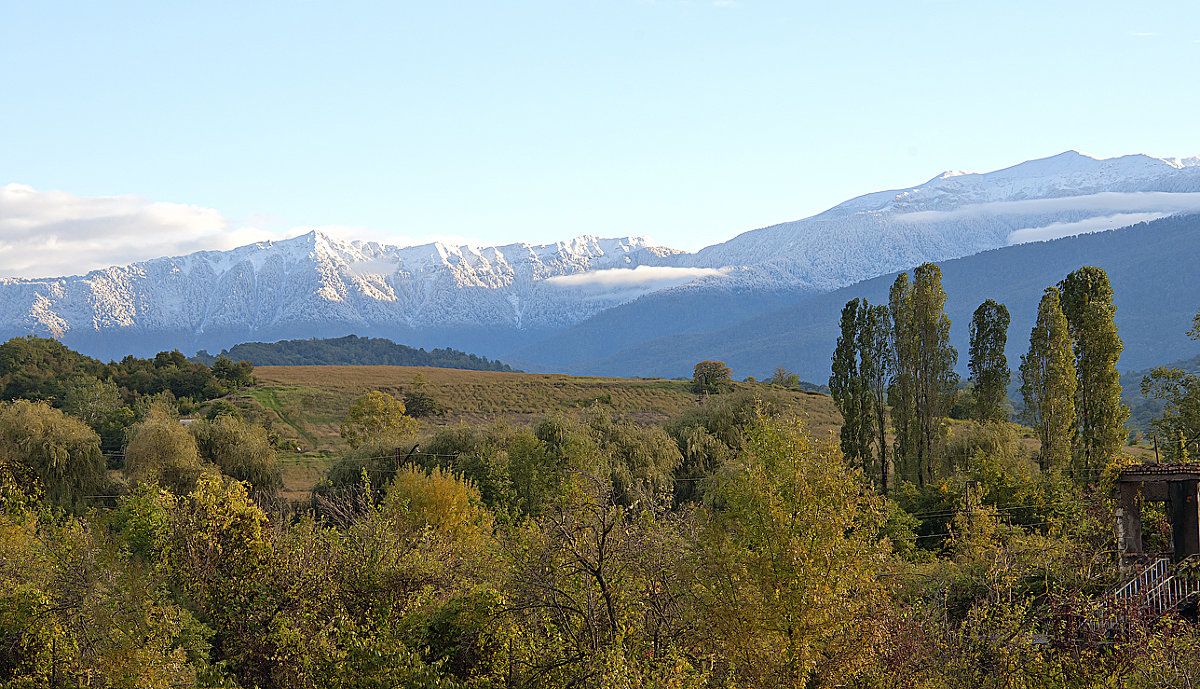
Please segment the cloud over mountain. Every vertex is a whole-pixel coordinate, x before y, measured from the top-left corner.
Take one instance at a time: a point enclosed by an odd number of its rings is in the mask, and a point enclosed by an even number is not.
[[[698,278],[722,275],[722,271],[708,268],[692,268],[661,266],[638,266],[632,269],[620,268],[591,271],[582,273],[552,277],[547,280],[548,284],[566,287],[598,286],[603,287],[649,287],[662,288],[686,283]]]
[[[169,255],[181,255],[202,250],[225,250],[250,243],[280,236],[252,228],[235,228],[218,211],[193,205],[151,201],[136,195],[84,197],[61,191],[40,191],[23,184],[0,185],[0,277],[38,277],[82,273],[96,269]]]

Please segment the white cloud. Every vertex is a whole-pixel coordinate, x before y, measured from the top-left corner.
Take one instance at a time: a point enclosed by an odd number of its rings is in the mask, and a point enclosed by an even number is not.
[[[1039,227],[1019,229],[1009,234],[1007,241],[1009,245],[1048,240],[1128,226],[1142,222],[1147,222],[1164,217],[1169,213],[1148,212],[1150,213],[1138,213],[1120,214],[1097,217],[1075,222],[1058,222]]]
[[[226,250],[260,241],[286,239],[317,230],[345,240],[375,241],[383,244],[410,246],[437,241],[456,246],[485,244],[477,239],[459,236],[432,235],[423,237],[397,235],[359,226],[328,225],[295,227],[271,232],[254,226],[236,227],[217,210],[192,205],[152,201],[137,195],[85,197],[62,191],[39,191],[23,183],[0,186],[0,277],[39,278],[83,274],[93,270],[166,256],[177,256],[203,250]],[[256,216],[256,220],[269,223],[269,216]]]
[[[1200,193],[1142,192],[1103,192],[1095,194],[1057,198],[988,202],[964,206],[948,211],[920,211],[896,215],[895,220],[914,224],[951,221],[971,217],[1034,214],[1080,211],[1112,214],[1116,213],[1157,212],[1165,214],[1189,211],[1200,211]]]
[[[660,267],[638,266],[632,269],[624,268],[608,269],[548,278],[546,283],[562,287],[580,287],[625,288],[634,287],[656,289],[683,284],[702,277],[717,276],[723,274],[720,270],[704,268]]]
[[[235,228],[217,211],[193,205],[156,202],[134,195],[95,197],[80,197],[61,191],[38,191],[27,185],[9,184],[0,187],[0,277],[45,277],[84,273],[95,269],[169,255],[179,255],[207,249],[223,250],[266,239],[279,239],[280,235],[249,227]]]

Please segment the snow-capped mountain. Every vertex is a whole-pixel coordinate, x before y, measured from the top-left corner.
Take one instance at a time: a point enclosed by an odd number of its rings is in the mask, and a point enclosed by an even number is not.
[[[410,340],[413,333],[453,329],[544,332],[559,329],[640,293],[696,277],[693,270],[668,268],[666,274],[643,274],[677,252],[650,244],[643,238],[599,239],[587,236],[549,245],[519,244],[481,248],[436,243],[405,248],[337,239],[317,231],[289,240],[254,244],[223,252],[204,252],[94,271],[82,276],[47,279],[0,279],[0,330],[6,336],[27,333],[52,336],[90,350],[110,350],[97,344],[103,338],[140,353],[168,346],[181,348],[222,347],[249,339],[346,333],[386,333]],[[639,276],[615,291],[602,282],[570,280],[571,276],[614,274]]]
[[[216,349],[245,341],[352,334],[387,337],[415,346],[453,346],[493,357],[513,353],[527,364],[560,367],[660,336],[707,330],[735,315],[746,316],[927,261],[947,260],[1010,245],[1126,226],[1200,208],[1200,159],[1155,158],[1141,154],[1103,160],[1072,151],[984,174],[947,172],[912,188],[863,194],[810,218],[750,231],[692,254],[653,245],[643,238],[600,239],[588,236],[549,245],[516,244],[483,248],[434,244],[405,247],[341,240],[316,232],[293,239],[152,260],[71,277],[44,279],[0,279],[0,338],[29,333],[52,336],[94,355],[149,354],[162,349]]]
[[[989,173],[945,172],[920,185],[904,189],[877,192],[857,197],[810,218],[746,232],[726,242],[680,258],[679,265],[714,267],[745,266],[749,269],[732,273],[740,281],[789,283],[826,291],[922,263],[960,257],[1004,246],[1126,226],[1182,212],[1200,210],[1200,158],[1156,158],[1141,154],[1100,160],[1072,150],[1052,157],[1030,161]]]

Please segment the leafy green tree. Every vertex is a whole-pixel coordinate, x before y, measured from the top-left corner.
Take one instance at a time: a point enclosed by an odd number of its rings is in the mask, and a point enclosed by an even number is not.
[[[1068,325],[1062,310],[1059,289],[1048,286],[1039,305],[1036,323],[1031,333],[1029,352],[1022,357],[1020,368],[1024,406],[1023,419],[1034,428],[1040,441],[1039,461],[1043,470],[1064,468],[1068,465],[1071,455],[1072,430],[1075,423],[1075,397],[1077,380]]]
[[[220,416],[231,416],[242,421],[243,417],[241,411],[233,404],[224,400],[215,400],[209,406],[205,414],[205,419],[209,420],[213,420]]]
[[[852,462],[865,469],[871,458],[870,445],[874,435],[873,416],[868,406],[868,390],[860,369],[859,346],[861,321],[860,312],[866,308],[857,298],[850,301],[843,307],[840,324],[841,332],[833,355],[829,383],[830,392],[843,418],[840,434],[841,452]]]
[[[892,462],[888,455],[887,430],[887,406],[888,386],[895,369],[895,360],[892,342],[892,325],[888,305],[871,306],[864,301],[861,311],[858,338],[858,345],[860,364],[860,376],[865,393],[863,413],[871,418],[870,426],[873,430],[872,440],[875,446],[876,462],[881,490],[885,496],[891,484]]]
[[[925,263],[915,269],[911,291],[906,300],[911,305],[903,315],[904,336],[909,340],[895,344],[901,360],[897,375],[912,377],[911,420],[904,418],[914,436],[905,440],[913,454],[911,460],[920,486],[934,483],[935,446],[941,425],[952,404],[958,381],[954,369],[958,352],[949,344],[950,322],[944,311],[946,296],[941,284],[941,270],[935,264]],[[909,403],[901,397],[901,403]]]
[[[275,451],[263,426],[251,424],[231,415],[221,415],[211,420],[194,421],[189,429],[196,440],[196,446],[202,458],[218,467],[222,473],[250,485],[257,498],[270,497],[283,485]]]
[[[1010,316],[1007,307],[988,298],[974,312],[970,327],[969,369],[973,388],[973,417],[980,422],[1007,420],[1006,400],[1011,374],[1005,353]]]
[[[1106,273],[1102,268],[1085,266],[1069,274],[1060,284],[1062,307],[1074,345],[1076,371],[1078,378],[1075,409],[1077,421],[1075,449],[1085,469],[1097,469],[1109,461],[1120,449],[1128,435],[1125,426],[1130,410],[1120,402],[1121,388],[1116,364],[1123,349],[1114,319],[1116,308],[1113,302],[1113,292]]]
[[[632,504],[639,501],[648,504],[657,496],[671,494],[673,487],[674,473],[682,462],[682,457],[675,442],[661,427],[644,427],[627,420],[614,420],[604,411],[594,417],[589,425],[589,430],[596,442],[600,454],[604,457],[608,475],[613,485],[614,499],[622,504]]]
[[[889,291],[889,311],[892,322],[892,347],[895,358],[894,374],[888,392],[893,427],[895,432],[895,457],[909,480],[923,481],[923,474],[917,469],[917,448],[918,426],[916,410],[917,350],[914,332],[912,289],[907,272],[900,272]]]
[[[131,428],[129,442],[126,446],[124,472],[136,482],[156,483],[180,495],[191,493],[204,469],[194,437],[185,426],[176,419],[167,404],[160,402],[152,405],[145,419]]]
[[[199,686],[200,670],[207,670],[208,632],[190,613],[167,598],[163,579],[131,559],[119,539],[114,539],[103,520],[84,521],[45,510],[7,510],[0,514],[0,685],[7,687],[142,687]]]
[[[79,511],[95,502],[88,497],[104,493],[107,489],[104,458],[100,451],[99,438],[95,432],[81,421],[67,415],[43,402],[17,401],[0,404],[0,459],[30,467],[44,486],[45,498],[53,504]]]
[[[693,391],[700,393],[718,393],[723,391],[731,385],[731,371],[723,362],[706,360],[698,363],[694,366]]]
[[[694,552],[698,615],[717,655],[735,665],[735,686],[801,687],[831,659],[837,657],[840,643],[856,634],[862,615],[874,607],[878,591],[878,570],[887,555],[881,533],[884,503],[866,486],[857,468],[847,463],[834,447],[814,443],[802,427],[794,423],[763,422],[749,432],[743,454],[716,475],[708,489]]]
[[[720,397],[686,411],[666,424],[665,429],[677,444],[682,460],[676,472],[675,496],[677,501],[684,502],[698,500],[702,492],[705,479],[713,474],[741,448],[745,430],[754,424],[760,415],[770,415],[778,405],[771,402],[775,397],[771,391],[745,391]]]
[[[218,356],[211,367],[212,375],[218,380],[222,382],[225,390],[224,394],[231,390],[254,385],[253,366],[249,361],[240,361],[236,363],[226,356]]]
[[[27,336],[10,339],[0,346],[0,399],[35,399],[48,401],[61,396],[61,385],[73,375],[82,374],[91,377],[99,377],[104,367],[100,362],[75,352],[53,339]]]
[[[764,381],[766,383],[770,385],[790,389],[798,388],[800,384],[799,375],[781,366],[776,368],[772,376]]]
[[[1151,421],[1154,430],[1166,438],[1177,439],[1182,438],[1184,442],[1170,442],[1160,445],[1167,457],[1175,461],[1181,461],[1192,452],[1200,456],[1200,376],[1175,368],[1158,367],[1145,376],[1141,384],[1142,393],[1145,397],[1160,400],[1163,404],[1162,416]],[[1197,312],[1192,329],[1188,333],[1191,338],[1200,340],[1200,312]]]
[[[373,391],[359,398],[352,403],[340,429],[341,436],[354,448],[368,441],[381,445],[390,443],[396,445],[414,436],[419,428],[417,420],[407,415],[404,403],[383,392]]]
[[[412,388],[404,393],[404,402],[407,414],[415,418],[434,416],[441,416],[445,414],[445,410],[429,391],[423,374],[418,373],[413,379]]]
[[[172,510],[172,519],[164,549],[173,583],[213,627],[223,655],[248,683],[260,686],[278,686],[273,680],[274,671],[287,668],[282,650],[272,637],[271,630],[286,629],[286,618],[280,618],[281,608],[272,600],[271,589],[279,565],[267,529],[267,520],[260,508],[251,501],[244,484],[214,473],[202,474],[194,491],[178,499]]]

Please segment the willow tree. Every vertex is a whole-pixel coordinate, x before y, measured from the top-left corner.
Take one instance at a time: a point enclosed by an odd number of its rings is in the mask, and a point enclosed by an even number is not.
[[[1069,274],[1060,284],[1062,308],[1073,343],[1078,383],[1075,404],[1076,422],[1075,451],[1086,470],[1098,468],[1116,454],[1126,438],[1125,424],[1130,410],[1120,402],[1121,388],[1116,364],[1124,347],[1114,321],[1116,308],[1113,302],[1113,292],[1107,275],[1102,268],[1085,266]]]
[[[1031,333],[1029,352],[1021,358],[1020,372],[1024,404],[1023,419],[1036,430],[1041,446],[1039,462],[1043,471],[1066,467],[1071,457],[1072,435],[1075,419],[1076,372],[1067,321],[1062,309],[1059,289],[1048,286],[1039,305],[1036,323]]]
[[[974,313],[970,326],[969,370],[973,387],[973,401],[972,416],[981,422],[1005,420],[1007,415],[1004,406],[1011,374],[1005,353],[1010,316],[1007,307],[989,298],[979,306]]]

